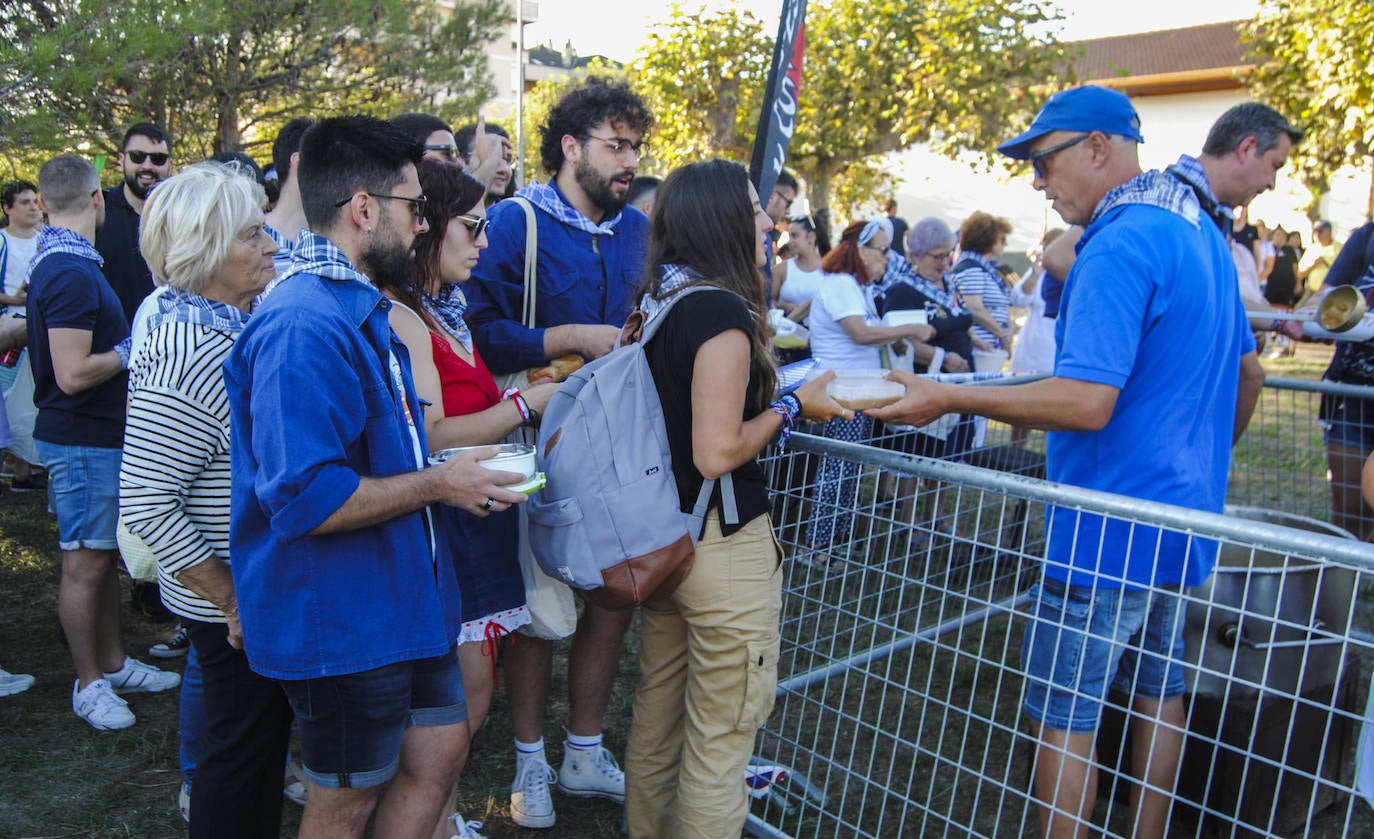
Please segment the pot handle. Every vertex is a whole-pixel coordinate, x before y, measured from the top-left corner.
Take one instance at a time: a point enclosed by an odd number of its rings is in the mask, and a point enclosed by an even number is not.
[[[1260,651],[1321,645],[1343,643],[1345,639],[1338,637],[1331,637],[1319,639],[1308,638],[1299,640],[1266,642],[1257,642],[1250,639],[1244,634],[1239,623],[1229,623],[1220,627],[1217,633],[1217,638],[1220,643],[1231,648],[1243,646],[1249,649]],[[1319,620],[1308,630],[1309,634],[1323,630],[1324,622]]]

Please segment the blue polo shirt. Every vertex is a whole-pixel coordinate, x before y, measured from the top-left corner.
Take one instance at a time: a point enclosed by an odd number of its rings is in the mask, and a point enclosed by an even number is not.
[[[1048,436],[1048,477],[1054,481],[1218,513],[1224,505],[1233,434],[1240,356],[1254,346],[1234,280],[1234,268],[1225,240],[1208,220],[1192,221],[1158,206],[1126,204],[1107,211],[1086,228],[1077,260],[1067,279],[1057,324],[1056,376],[1107,385],[1120,389],[1113,415],[1105,428],[1095,432],[1051,432]],[[1060,507],[1050,510],[1047,576],[1075,584],[1105,587],[1175,583],[1198,585],[1212,573],[1216,544],[1183,536]]]
[[[386,316],[391,304],[372,287],[356,280],[329,279],[299,272],[268,296],[243,332],[224,368],[231,413],[231,538],[232,564],[249,663],[256,672],[277,679],[300,679],[360,672],[399,661],[437,656],[447,651],[459,633],[459,595],[452,568],[436,566],[425,516],[419,511],[358,530],[320,536],[310,534],[353,495],[363,476],[380,478],[415,470],[416,464],[410,420],[415,420],[424,447],[423,427],[405,347],[392,333]],[[399,380],[389,360],[393,355],[399,362]]]

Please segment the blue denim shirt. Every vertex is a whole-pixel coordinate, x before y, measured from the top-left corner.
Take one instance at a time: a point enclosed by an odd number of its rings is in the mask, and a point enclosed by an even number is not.
[[[359,672],[392,663],[444,654],[458,634],[460,603],[454,574],[446,563],[437,566],[423,512],[410,513],[370,527],[324,536],[309,535],[354,494],[362,476],[387,477],[417,468],[406,415],[416,418],[423,447],[423,426],[406,350],[387,324],[388,301],[366,283],[300,273],[269,296],[250,320],[224,367],[231,411],[231,538],[232,567],[249,663],[256,672],[277,679],[300,679]],[[395,353],[402,372],[402,393],[393,384],[387,353]]]
[[[474,338],[486,364],[497,375],[546,364],[543,330],[567,324],[605,324],[620,327],[633,309],[635,291],[646,270],[649,222],[642,212],[627,206],[613,235],[598,235],[564,224],[536,206],[538,250],[535,330],[526,328],[522,320],[526,226],[525,210],[514,201],[501,201],[490,209],[489,247],[482,251],[464,290],[469,302],[468,315]]]

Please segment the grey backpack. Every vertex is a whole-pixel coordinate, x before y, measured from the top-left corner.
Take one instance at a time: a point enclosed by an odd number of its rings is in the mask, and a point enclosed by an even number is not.
[[[590,600],[609,609],[630,608],[654,596],[669,594],[687,575],[716,480],[705,481],[691,515],[681,513],[662,410],[644,349],[671,309],[683,296],[710,287],[691,286],[673,297],[647,323],[641,310],[632,314],[621,340],[634,339],[573,373],[553,396],[542,417],[536,448],[537,467],[546,474],[546,486],[531,496],[527,506],[531,550],[540,566],[548,575],[584,592]],[[731,525],[739,521],[729,473],[721,479],[724,520]]]

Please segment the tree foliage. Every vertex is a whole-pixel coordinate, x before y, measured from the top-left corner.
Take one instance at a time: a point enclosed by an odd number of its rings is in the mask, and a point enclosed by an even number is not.
[[[1303,181],[1313,195],[1313,204],[1327,189],[1330,176],[1346,164],[1368,172],[1374,162],[1374,80],[1374,5],[1367,0],[1267,0],[1246,34],[1249,50],[1259,65],[1251,81],[1253,95],[1279,110],[1305,131],[1304,139],[1291,156]],[[1374,183],[1367,212],[1374,213]]]
[[[471,115],[494,92],[482,47],[509,19],[504,0],[460,0],[449,15],[429,0],[335,0],[326,4],[291,0],[125,0],[113,5],[103,0],[8,0],[0,9],[0,151],[41,157],[82,145],[113,153],[127,125],[148,119],[172,131],[176,155],[185,161],[219,151],[260,148],[270,143],[278,127],[293,116],[365,112],[384,116],[403,109],[426,109],[450,116]]]
[[[1062,77],[1063,50],[1040,31],[1057,16],[1053,9],[1033,0],[934,0],[925,4],[891,0],[813,0],[808,4],[804,70],[796,131],[789,153],[789,167],[807,179],[813,210],[824,211],[834,203],[846,210],[875,197],[868,191],[885,183],[885,171],[874,162],[882,155],[924,142],[946,155],[971,150],[990,154],[995,143],[1021,128],[1034,113],[1048,87]],[[628,70],[637,88],[650,101],[660,123],[654,141],[655,159],[667,166],[715,154],[748,163],[775,33],[754,15],[736,10],[688,13],[676,6],[667,22],[644,47]]]

